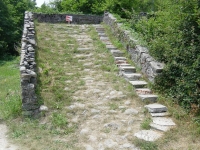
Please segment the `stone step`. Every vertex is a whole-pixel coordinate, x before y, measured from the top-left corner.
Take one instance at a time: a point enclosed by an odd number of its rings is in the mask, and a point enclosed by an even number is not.
[[[163,133],[157,131],[151,130],[142,130],[138,132],[133,135],[139,139],[142,139],[146,141],[152,141],[150,142],[155,141],[158,139],[162,137]]]
[[[146,95],[141,95],[143,94],[139,95],[138,96],[143,100],[141,101],[145,101],[156,102],[158,97],[157,95],[150,95],[152,94]]]
[[[104,33],[99,33],[97,34],[101,37],[106,37],[108,36]]]
[[[111,45],[106,45],[106,48],[109,50],[117,50],[117,48],[115,46]]]
[[[92,50],[92,48],[77,48],[78,51],[85,51]]]
[[[167,112],[164,112],[160,113],[150,113],[152,117],[165,117],[171,115]]]
[[[105,33],[105,29],[101,28],[96,28],[97,33]]]
[[[175,126],[176,125],[171,118],[163,117],[153,117],[152,119],[154,124],[165,126]]]
[[[158,125],[154,123],[151,123],[150,126],[151,128],[156,130],[166,132],[172,128],[174,126],[170,126]]]
[[[123,72],[122,75],[124,78],[130,81],[134,81],[139,80],[142,75],[138,73],[127,73]]]
[[[150,89],[146,88],[137,88],[139,89],[135,89],[136,93],[139,95],[143,94],[142,95],[152,94],[152,91]]]
[[[147,108],[150,113],[157,113],[166,112],[167,111],[167,107],[163,105],[156,103],[152,104],[146,105],[143,107]]]
[[[129,63],[125,60],[118,60],[116,62],[115,60],[115,64],[118,66],[121,66],[121,64],[127,64]],[[129,66],[129,65],[128,64],[128,66]]]
[[[130,73],[135,73],[136,72],[136,68],[132,66],[120,66],[119,69],[121,72]],[[125,60],[124,59],[124,61],[125,61]]]
[[[122,57],[124,54],[124,52],[122,52],[119,50],[111,50],[112,55],[115,57]]]
[[[104,31],[106,30],[102,27],[96,27],[96,30],[99,31]]]
[[[118,67],[123,66],[131,66],[131,64],[125,63],[120,63],[122,64],[117,64]]]
[[[109,41],[109,38],[107,37],[100,37],[100,40],[103,41]]]
[[[147,82],[143,81],[128,81],[136,88],[141,88],[147,85]]]
[[[127,58],[125,57],[114,57],[115,61],[122,60],[127,60]]]

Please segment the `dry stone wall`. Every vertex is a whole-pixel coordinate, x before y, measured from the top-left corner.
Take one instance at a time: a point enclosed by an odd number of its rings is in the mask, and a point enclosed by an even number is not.
[[[147,48],[139,45],[137,45],[137,40],[136,40],[131,36],[130,32],[123,29],[122,30],[121,25],[123,24],[117,23],[117,19],[111,14],[107,12],[104,15],[103,22],[108,25],[111,29],[112,33],[121,41],[126,48],[131,57],[131,58],[135,63],[137,66],[141,68],[141,69],[145,76],[146,75],[149,80],[153,82],[156,75],[157,75],[162,72],[164,66],[165,65],[161,63],[156,61],[153,57],[150,56]]]
[[[73,21],[70,23],[77,24],[100,24],[103,20],[103,16],[91,15],[82,15],[66,14],[44,14],[34,13],[34,19],[38,20],[38,22],[42,22],[55,23],[62,23],[66,22],[66,16],[69,15],[67,16],[71,16],[73,17]]]
[[[38,101],[35,90],[36,90],[37,81],[36,66],[35,58],[36,48],[35,34],[34,23],[34,18],[33,13],[29,12],[25,12],[24,22],[24,26],[22,38],[21,56],[20,65],[21,82],[22,96],[22,106],[23,114],[26,116],[36,116],[38,113],[39,115],[39,107]]]

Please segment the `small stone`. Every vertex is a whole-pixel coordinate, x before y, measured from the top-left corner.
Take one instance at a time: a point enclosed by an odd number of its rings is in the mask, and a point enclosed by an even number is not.
[[[132,103],[130,101],[126,101],[125,104],[126,105],[130,105]]]
[[[93,142],[97,141],[97,137],[90,135],[89,134],[89,139],[92,143]]]
[[[65,91],[69,91],[70,89],[67,87],[64,88]]]
[[[112,148],[118,145],[118,144],[111,139],[108,139],[104,141],[104,145],[109,148]]]
[[[124,114],[129,115],[138,114],[138,111],[132,108],[130,109],[125,110]]]
[[[44,105],[41,105],[39,109],[39,111],[44,112],[48,111],[48,107]]]
[[[95,109],[91,109],[91,113],[93,114],[97,114],[100,113],[100,110]]]
[[[94,150],[94,148],[92,146],[88,145],[85,146],[86,150]]]
[[[146,141],[154,141],[161,137],[162,135],[162,133],[151,130],[142,130],[134,134],[134,136],[140,139],[142,139]]]
[[[81,135],[84,135],[89,133],[89,129],[82,129],[80,132]]]
[[[117,130],[119,127],[119,125],[115,123],[109,123],[104,125],[105,128],[109,128],[115,130]]]

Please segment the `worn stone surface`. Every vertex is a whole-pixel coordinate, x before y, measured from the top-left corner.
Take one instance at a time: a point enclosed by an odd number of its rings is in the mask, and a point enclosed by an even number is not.
[[[129,115],[138,114],[138,111],[136,109],[130,108],[132,109],[126,109],[124,113],[124,114]]]
[[[139,89],[135,89],[135,90],[138,95],[142,95],[140,94],[145,95],[152,94],[152,91],[150,89],[146,88],[137,88]]]
[[[150,113],[152,117],[163,117],[171,115],[167,112],[163,112],[161,113]]]
[[[162,133],[151,130],[142,130],[134,134],[134,136],[140,139],[142,139],[146,141],[155,141],[161,137],[162,135]]]
[[[128,81],[136,88],[141,88],[147,85],[147,82],[143,81]]]
[[[140,79],[142,75],[138,73],[129,73],[123,72],[122,75],[124,78],[130,81],[135,81]]]
[[[119,67],[120,71],[128,73],[135,73],[136,72],[136,68],[131,66],[121,66]],[[119,61],[118,59],[117,61]]]
[[[158,97],[157,95],[147,94],[149,95],[141,95],[143,94],[139,95],[139,96],[142,100],[143,101],[147,101],[147,100],[152,102],[156,102]]]
[[[161,117],[154,117],[152,118],[153,122],[154,123],[158,125],[169,126],[175,126],[176,125],[171,118]]]
[[[155,103],[154,104],[150,104],[145,106],[145,108],[147,108],[150,113],[157,113],[166,112],[167,111],[167,107],[163,105]]]
[[[153,123],[151,123],[150,126],[151,128],[161,131],[165,132],[171,129],[173,127],[171,126],[160,125]]]
[[[112,50],[110,51],[114,57],[122,57],[124,54],[122,51],[118,50]]]

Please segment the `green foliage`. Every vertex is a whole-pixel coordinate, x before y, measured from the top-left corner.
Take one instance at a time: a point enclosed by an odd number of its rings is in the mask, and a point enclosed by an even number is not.
[[[16,49],[16,45],[20,45],[18,44],[19,42],[21,37],[23,25],[23,20],[24,12],[30,8],[33,8],[35,4],[34,1],[28,0],[17,0],[19,1],[11,0],[0,0],[0,54],[1,56],[6,54],[7,53],[14,54],[18,53],[14,50]]]
[[[165,67],[163,73],[156,78],[155,83],[155,89],[172,97],[176,99],[179,104],[190,110],[191,104],[195,104],[199,105],[200,93],[200,73],[199,69],[200,59],[200,54],[199,50],[200,46],[199,36],[200,32],[199,24],[200,26],[199,15],[200,15],[199,2],[196,0],[188,1],[182,0],[174,1],[168,0],[164,1],[160,0],[156,0],[154,8],[156,11],[146,17],[136,18],[132,17],[130,21],[131,25],[130,25],[134,30],[142,35],[144,40],[146,41],[150,51],[150,54],[159,61],[165,63]],[[136,16],[135,13],[131,15]]]
[[[67,123],[67,119],[66,116],[63,115],[59,113],[53,113],[52,118],[52,124],[56,127],[66,127],[68,122]]]

